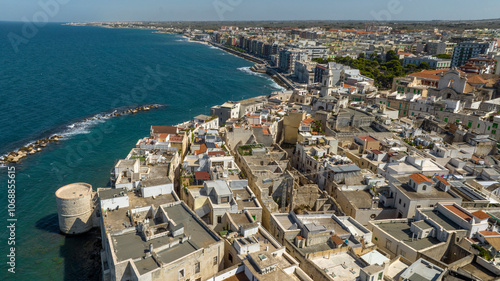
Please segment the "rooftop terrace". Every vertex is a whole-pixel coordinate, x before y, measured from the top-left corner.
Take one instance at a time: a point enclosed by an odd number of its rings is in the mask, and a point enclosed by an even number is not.
[[[409,246],[418,251],[441,243],[440,241],[433,237],[431,237],[420,239],[412,239],[412,233],[410,229],[410,224],[405,221],[393,221],[389,223],[383,223],[377,224],[381,229],[389,234],[398,240],[402,241]]]
[[[312,259],[312,262],[325,271],[326,274],[333,278],[333,280],[355,280],[359,276],[360,270],[364,265],[359,261],[346,252],[342,252],[337,254],[328,256],[323,256],[317,257]]]

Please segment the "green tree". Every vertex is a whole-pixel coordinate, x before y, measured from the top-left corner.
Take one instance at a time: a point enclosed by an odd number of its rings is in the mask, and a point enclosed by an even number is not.
[[[441,59],[451,59],[452,57],[451,55],[447,54],[437,54],[439,55],[434,55],[434,57]]]
[[[430,69],[430,67],[428,63],[426,62],[421,62],[421,63],[418,68],[421,69],[426,70]]]
[[[399,62],[399,57],[394,50],[389,50],[386,55],[386,61],[388,62],[394,60],[398,60]]]

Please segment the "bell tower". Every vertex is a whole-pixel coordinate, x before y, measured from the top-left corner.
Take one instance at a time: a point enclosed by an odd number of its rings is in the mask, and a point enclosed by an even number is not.
[[[333,82],[333,72],[331,68],[328,68],[327,73],[323,75],[322,80],[322,84],[320,94],[321,97],[324,97],[330,95],[331,91],[334,87]]]

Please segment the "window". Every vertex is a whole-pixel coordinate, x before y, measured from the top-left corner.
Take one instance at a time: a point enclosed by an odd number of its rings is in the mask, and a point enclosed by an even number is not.
[[[428,188],[427,187],[426,185],[423,185],[423,189],[424,191]]]
[[[496,130],[492,130],[491,132],[492,134],[496,134]]]
[[[421,208],[421,205],[417,205],[416,208]]]
[[[198,273],[200,273],[200,262],[196,262],[198,263],[195,263],[195,274]]]
[[[480,128],[480,124],[479,125],[478,123],[477,128]]]
[[[183,279],[185,276],[185,274],[184,269],[180,269],[182,270],[179,270],[179,279]]]
[[[498,128],[498,123],[493,123],[493,128]]]
[[[401,204],[401,199],[399,199],[399,204]]]
[[[217,265],[218,257],[216,256],[214,257],[213,258],[213,266]]]
[[[448,117],[444,118],[444,122],[448,123],[446,122],[448,122],[448,118],[446,118]]]
[[[233,262],[233,258],[230,252],[228,255],[229,262],[230,260],[231,264]]]
[[[487,130],[489,131],[490,130],[490,126],[488,126]]]

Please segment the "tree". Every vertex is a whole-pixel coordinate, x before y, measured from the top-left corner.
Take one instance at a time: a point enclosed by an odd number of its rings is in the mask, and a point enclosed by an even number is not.
[[[311,60],[315,62],[316,62],[320,64],[326,64],[328,61],[322,58],[315,58]]]
[[[394,50],[389,50],[386,55],[386,61],[388,62],[394,60],[398,60],[399,62],[399,57]]]
[[[441,59],[451,59],[452,57],[451,55],[447,54],[437,54],[439,55],[434,55],[434,57]]]
[[[424,61],[423,63],[422,61],[418,68],[421,69],[426,70],[430,69],[430,67],[428,63]]]

